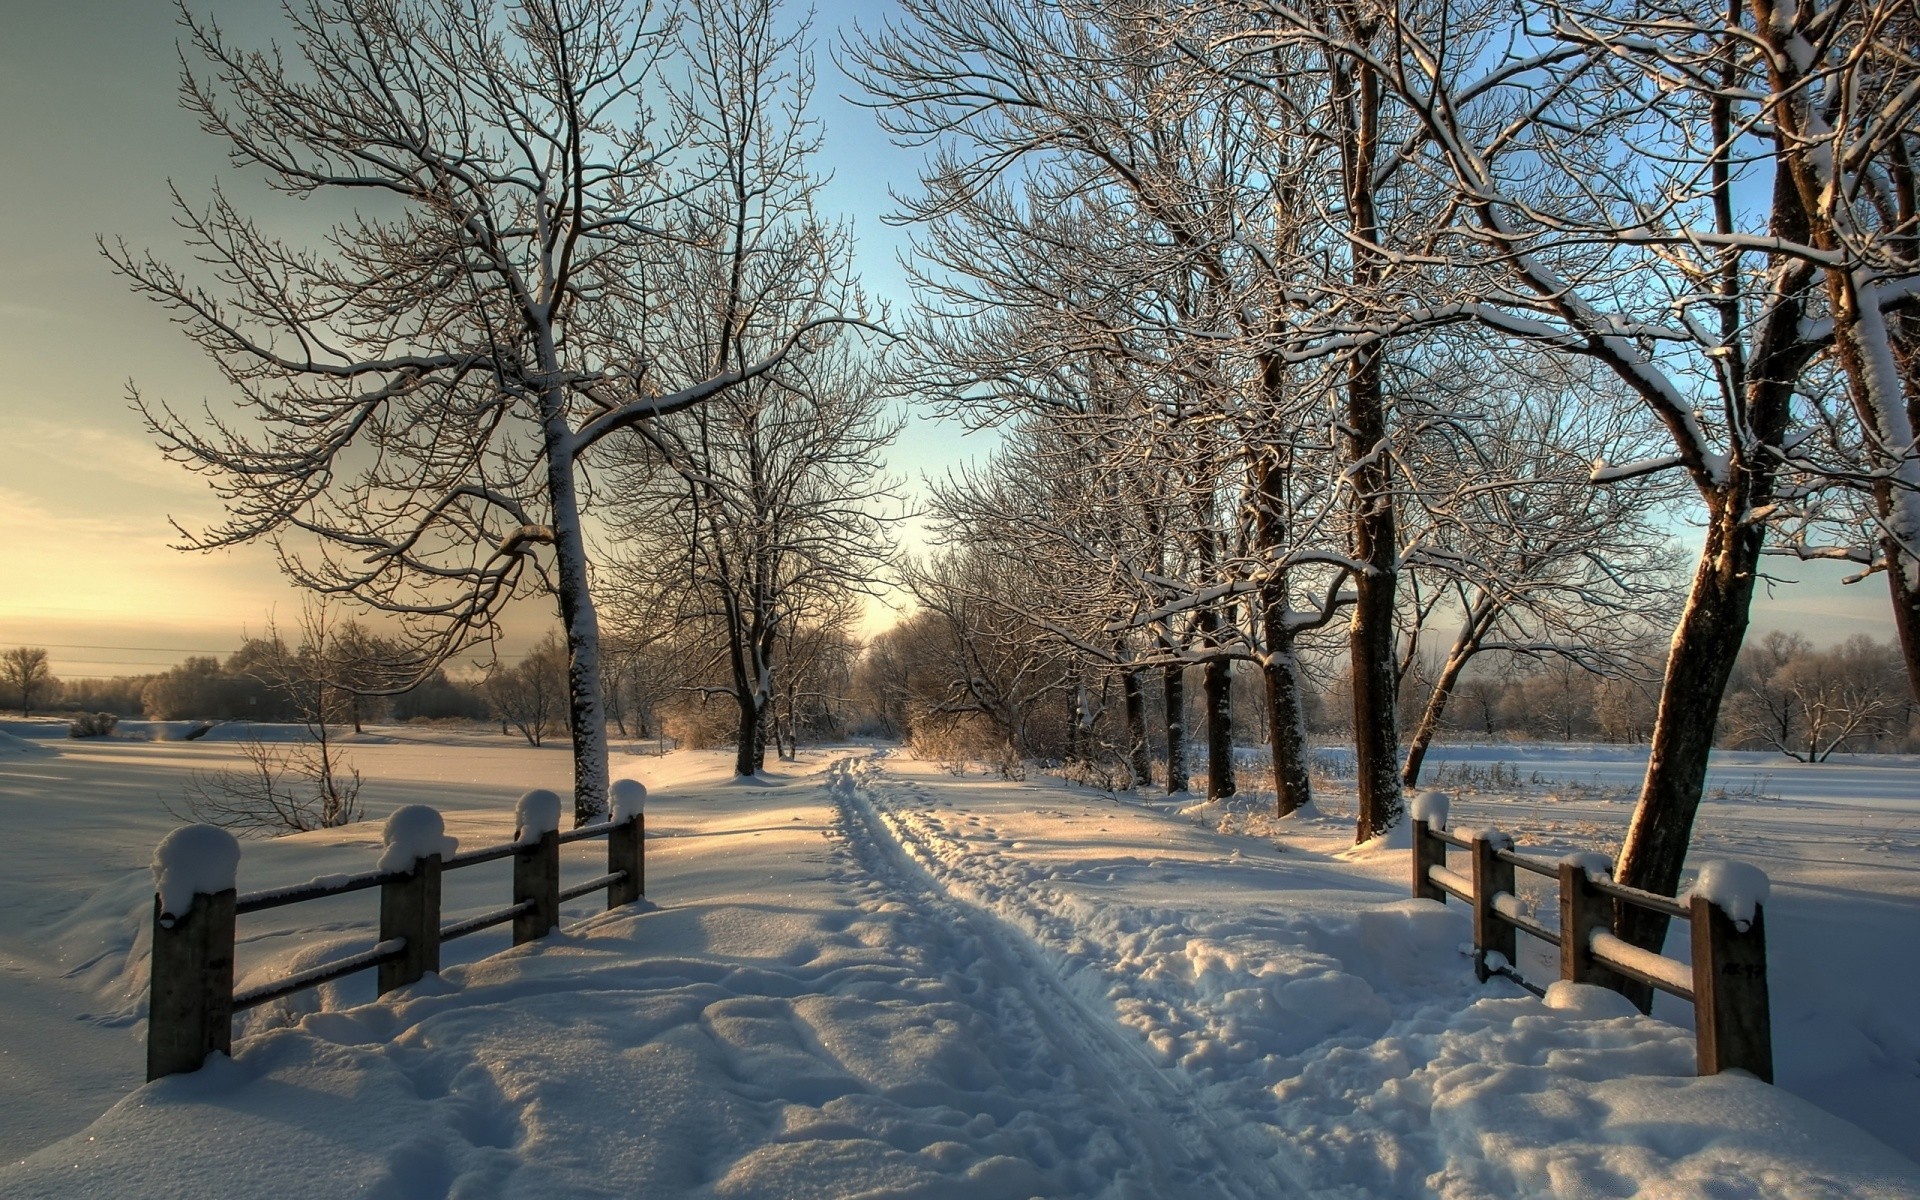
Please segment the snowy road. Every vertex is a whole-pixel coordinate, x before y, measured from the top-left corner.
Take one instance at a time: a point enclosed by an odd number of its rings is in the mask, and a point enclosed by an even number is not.
[[[1112,1134],[1124,1159],[1113,1172],[1119,1195],[1269,1197],[1295,1194],[1299,1189],[1261,1164],[1273,1147],[1247,1135],[1241,1115],[1215,1112],[1150,1060],[1142,1045],[1107,1014],[1095,1011],[1063,983],[1057,967],[1032,940],[987,909],[959,899],[941,883],[937,866],[943,855],[928,842],[942,835],[904,821],[891,801],[913,792],[911,785],[882,784],[877,757],[839,759],[827,771],[849,850],[880,896],[905,901],[916,918],[915,944],[945,957],[952,972],[979,980],[997,1051],[1028,1041],[1038,1031],[1049,1072],[1057,1071],[1064,1084],[1062,1101]]]

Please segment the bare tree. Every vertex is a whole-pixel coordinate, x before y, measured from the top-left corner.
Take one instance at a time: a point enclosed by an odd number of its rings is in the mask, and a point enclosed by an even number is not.
[[[671,90],[664,64],[680,50],[673,15],[620,0],[302,0],[287,7],[297,56],[245,52],[183,8],[187,42],[206,67],[185,73],[181,99],[235,161],[290,197],[356,196],[361,205],[313,250],[276,239],[218,190],[203,210],[176,194],[180,225],[219,283],[210,289],[155,258],[113,244],[105,253],[139,290],[162,304],[234,384],[241,417],[210,411],[199,421],[135,394],[168,456],[207,477],[228,505],[227,521],[183,539],[196,550],[270,539],[298,584],[402,616],[415,632],[415,675],[495,630],[500,606],[531,586],[555,595],[568,648],[577,822],[605,812],[608,773],[596,618],[582,521],[582,463],[611,434],[698,403],[769,370],[823,322],[838,321],[837,296],[825,291],[792,296],[787,336],[760,344],[761,358],[724,357],[699,376],[666,377],[645,337],[653,314],[700,301],[664,263],[672,246],[701,232],[679,201],[702,183],[710,135],[747,115],[696,112],[706,97]]]
[[[490,705],[503,726],[517,729],[530,745],[537,748],[564,720],[569,710],[566,701],[567,664],[566,647],[557,634],[550,632],[535,648],[512,666],[496,663],[483,682],[483,689]]]
[[[52,690],[56,682],[49,668],[49,657],[45,648],[19,646],[9,649],[0,655],[0,680],[9,685],[18,700],[23,718],[30,717],[33,707],[41,695]]]
[[[335,642],[338,632],[325,601],[312,601],[302,609],[299,647],[289,647],[271,621],[248,665],[255,678],[289,701],[306,736],[288,745],[271,744],[255,734],[240,743],[247,768],[192,773],[177,817],[247,831],[275,834],[336,827],[362,819],[360,773],[341,757],[331,726],[343,714],[344,698],[335,681],[338,674]]]

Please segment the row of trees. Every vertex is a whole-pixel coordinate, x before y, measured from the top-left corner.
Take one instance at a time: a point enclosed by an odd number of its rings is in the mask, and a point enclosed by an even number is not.
[[[1343,621],[1363,839],[1398,820],[1403,787],[1398,693],[1428,613],[1460,617],[1459,649],[1592,659],[1594,622],[1657,628],[1673,613],[1646,782],[1617,867],[1623,882],[1670,893],[1679,881],[1716,728],[1766,550],[1851,559],[1888,577],[1911,683],[1920,683],[1920,464],[1913,401],[1920,234],[1913,166],[1920,96],[1911,11],[1890,0],[1832,0],[1788,6],[1582,2],[1526,9],[1468,0],[1413,6],[1357,0],[1301,9],[1271,0],[1085,5],[1072,0],[904,0],[902,16],[848,48],[887,128],[932,150],[908,212],[921,229],[916,374],[945,409],[1007,430],[1006,465],[955,481],[939,501],[950,549],[922,570],[915,592],[983,655],[1018,651],[1035,670],[1008,677],[1082,694],[1093,669],[1120,673],[1134,731],[1141,669],[1201,663],[1215,793],[1228,791],[1230,661],[1253,661],[1265,676],[1281,809],[1306,801],[1298,644]],[[1685,496],[1704,541],[1677,613],[1658,546],[1659,504]],[[1620,934],[1657,947],[1666,922],[1622,915]],[[953,707],[992,708],[973,675],[954,675]],[[1525,585],[1540,572],[1549,582],[1536,608]],[[1183,732],[1167,729],[1171,774]]]

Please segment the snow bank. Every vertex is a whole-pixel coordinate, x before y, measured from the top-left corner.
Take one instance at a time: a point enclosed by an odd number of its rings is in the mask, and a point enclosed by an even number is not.
[[[1704,863],[1688,895],[1703,897],[1733,919],[1737,927],[1744,931],[1753,919],[1756,909],[1766,902],[1770,889],[1769,877],[1759,868],[1746,863],[1728,860],[1712,860]]]
[[[558,831],[561,818],[561,801],[556,793],[547,789],[534,789],[526,792],[517,801],[515,809],[516,842],[521,845],[531,845],[540,841],[545,835]]]
[[[416,804],[399,807],[387,818],[382,835],[383,850],[377,865],[380,871],[409,870],[418,859],[438,855],[445,859],[453,854],[457,846],[457,839],[446,835],[442,815],[430,806]]]
[[[610,788],[611,810],[610,819],[616,824],[625,822],[644,813],[648,789],[640,781],[628,778],[613,780]]]
[[[23,756],[43,756],[59,753],[55,749],[4,731],[0,731],[0,756],[18,755]]]
[[[237,839],[225,829],[205,824],[183,826],[168,834],[155,849],[152,862],[152,875],[163,913],[172,916],[183,916],[192,906],[196,894],[216,894],[236,887],[240,850]]]

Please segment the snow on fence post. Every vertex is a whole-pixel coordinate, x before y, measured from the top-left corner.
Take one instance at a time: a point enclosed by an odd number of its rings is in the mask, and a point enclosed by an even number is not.
[[[1744,1070],[1771,1084],[1773,1076],[1763,903],[1768,893],[1768,880],[1758,869],[1741,863],[1711,862],[1705,865],[1689,898],[1698,1074],[1703,1076],[1731,1069]]]
[[[1498,851],[1513,849],[1512,837],[1497,831],[1476,829],[1470,837],[1473,892],[1474,966],[1478,981],[1486,983],[1495,970],[1487,961],[1490,954],[1502,956],[1502,966],[1511,968],[1517,960],[1516,929],[1494,909],[1495,897],[1500,894],[1514,894],[1516,886],[1514,865],[1498,858]]]
[[[175,829],[156,848],[153,864],[156,887],[151,955],[147,1047],[147,1080],[199,1069],[212,1052],[230,1053],[235,941],[238,843],[228,831],[206,824]]]
[[[536,789],[523,795],[517,804],[515,841],[519,848],[513,858],[513,904],[529,903],[530,907],[514,916],[512,935],[515,946],[536,940],[553,931],[559,924],[560,865],[558,831],[561,806],[559,795],[545,789]]]
[[[1612,899],[1593,885],[1588,874],[1590,870],[1609,871],[1609,865],[1603,856],[1589,853],[1576,853],[1565,856],[1559,864],[1561,957],[1561,979],[1620,990],[1619,976],[1597,960],[1591,948],[1592,937],[1595,931],[1610,930],[1614,905]]]
[[[1445,893],[1432,881],[1431,868],[1445,865],[1447,848],[1445,843],[1431,835],[1431,829],[1445,829],[1450,806],[1448,794],[1435,790],[1419,793],[1415,800],[1412,812],[1412,893],[1414,898],[1445,902]]]
[[[380,937],[382,943],[400,939],[404,942],[399,957],[381,963],[377,969],[377,992],[382,995],[439,970],[442,858],[451,855],[457,843],[445,834],[441,814],[425,805],[407,805],[393,811],[382,834],[385,848],[378,864],[380,871],[407,871],[404,875],[381,884]]]
[[[613,782],[610,791],[612,823],[608,833],[608,873],[621,872],[621,878],[607,886],[607,905],[609,910],[636,902],[644,895],[644,810],[647,791],[637,780],[621,779]]]

